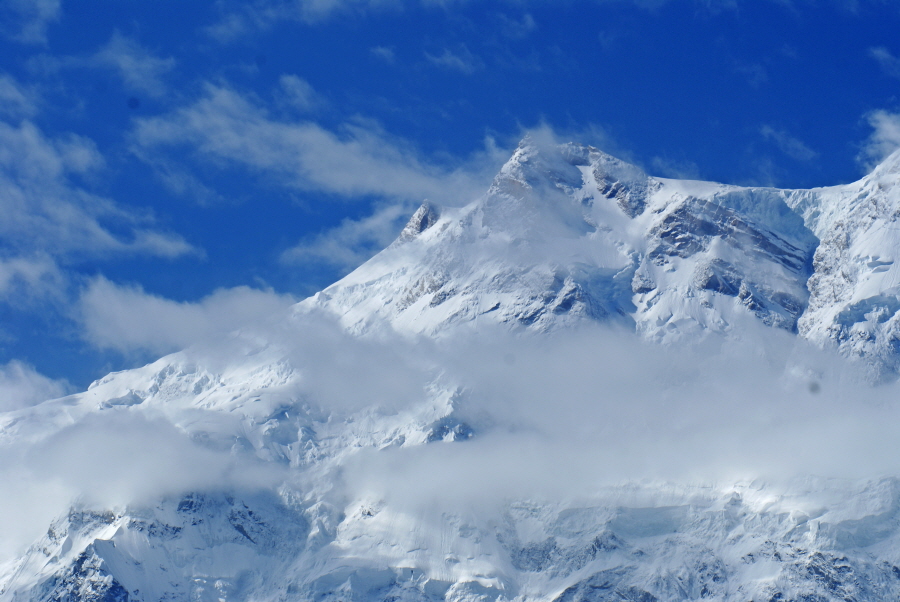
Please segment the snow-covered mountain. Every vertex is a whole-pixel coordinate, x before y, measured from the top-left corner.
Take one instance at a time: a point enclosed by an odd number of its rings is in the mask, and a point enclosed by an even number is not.
[[[856,359],[882,381],[897,375],[900,290],[893,261],[900,247],[900,151],[855,184],[811,190],[779,190],[657,178],[589,146],[542,145],[526,138],[480,200],[456,209],[423,204],[394,243],[351,274],[264,326],[235,332],[227,340],[173,354],[142,368],[108,375],[82,393],[0,415],[0,461],[22,466],[22,483],[3,484],[23,521],[45,505],[56,516],[28,549],[0,565],[0,601],[275,600],[619,601],[720,600],[900,600],[900,481],[891,461],[861,470],[857,458],[890,457],[896,417],[890,385],[823,389],[829,367],[788,366],[755,349],[730,357],[763,331],[778,345],[802,339]],[[725,464],[745,453],[773,452],[781,472],[722,477]],[[852,467],[843,474],[782,473],[831,448]],[[679,455],[700,473],[667,471],[671,457]],[[841,447],[840,429],[850,432],[850,447]],[[518,482],[503,473],[522,471]]]
[[[900,286],[893,256],[900,247],[900,152],[895,153],[862,181],[847,185],[809,190],[779,190],[657,178],[596,149],[572,144],[546,148],[525,139],[482,198],[462,208],[443,211],[424,203],[393,245],[342,280],[300,304],[298,312],[314,307],[332,312],[355,333],[388,323],[400,331],[438,335],[454,324],[496,322],[543,330],[569,325],[583,318],[622,321],[647,338],[664,341],[734,331],[734,324],[750,314],[766,324],[795,332],[823,346],[836,345],[846,355],[865,358],[878,377],[897,373]]]
[[[526,139],[499,173],[485,196],[464,208],[441,211],[427,204],[419,208],[396,243],[343,279],[299,305],[298,312],[315,306],[336,314],[355,333],[389,322],[396,330],[434,335],[461,323],[501,322],[542,330],[573,324],[583,318],[623,322],[651,339],[670,340],[707,332],[728,332],[740,317],[750,313],[770,325],[794,331],[808,303],[807,285],[818,240],[786,202],[791,192],[649,177],[639,169],[592,148],[571,144],[544,149]]]

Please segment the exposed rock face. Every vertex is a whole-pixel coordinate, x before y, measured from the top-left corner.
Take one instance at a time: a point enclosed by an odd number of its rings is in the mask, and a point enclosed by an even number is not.
[[[411,217],[399,236],[399,241],[405,241],[415,237],[433,225],[437,220],[439,216],[439,212],[433,205],[426,201],[417,210]]]

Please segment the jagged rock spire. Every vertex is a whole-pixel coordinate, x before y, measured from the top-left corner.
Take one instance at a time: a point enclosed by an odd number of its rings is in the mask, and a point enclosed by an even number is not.
[[[409,220],[399,236],[399,240],[408,240],[417,236],[430,227],[438,220],[440,213],[438,209],[426,199],[416,211]]]

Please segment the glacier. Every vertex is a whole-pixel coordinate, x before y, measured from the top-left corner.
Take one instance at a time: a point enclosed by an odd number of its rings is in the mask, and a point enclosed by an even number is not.
[[[900,151],[857,183],[807,190],[785,190],[658,178],[590,146],[545,144],[526,137],[482,197],[459,208],[422,203],[394,243],[341,280],[269,321],[96,381],[85,392],[0,414],[0,460],[5,468],[0,533],[27,526],[0,562],[0,601],[300,600],[595,601],[741,600],[774,601],[890,600],[900,598],[900,469],[892,447],[900,432],[896,400],[900,295],[895,259],[900,211]]]

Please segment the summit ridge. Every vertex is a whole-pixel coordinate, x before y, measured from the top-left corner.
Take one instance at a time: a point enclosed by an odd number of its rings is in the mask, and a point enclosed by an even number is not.
[[[896,373],[900,290],[893,252],[900,244],[894,224],[900,215],[899,154],[895,154],[858,183],[807,190],[786,190],[658,178],[592,147],[574,144],[541,145],[526,137],[480,199],[460,208],[427,209],[429,232],[407,226],[400,238],[405,244],[389,248],[340,281],[297,306],[300,312],[315,307],[335,314],[354,333],[388,325],[402,332],[438,335],[451,326],[487,321],[542,331],[585,319],[620,321],[649,339],[665,341],[733,332],[736,324],[749,316],[871,363],[875,379]]]

